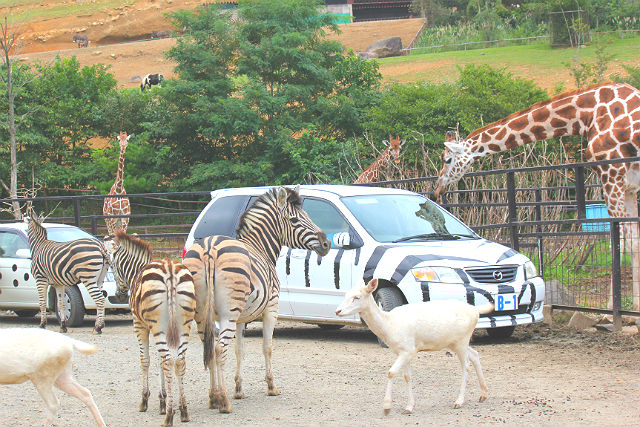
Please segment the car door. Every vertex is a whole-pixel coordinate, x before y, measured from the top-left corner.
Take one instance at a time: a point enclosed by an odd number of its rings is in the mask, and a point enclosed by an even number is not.
[[[347,220],[333,204],[325,200],[307,197],[303,201],[303,208],[315,223],[325,232],[333,244],[327,256],[320,257],[313,251],[302,249],[287,249],[284,261],[284,274],[286,278],[286,289],[289,295],[294,317],[319,319],[336,318],[335,310],[343,299],[346,291],[352,287],[353,266],[357,250],[343,248],[334,243],[333,238],[336,233],[354,233]]]
[[[38,308],[38,297],[36,284],[31,272],[31,259],[16,256],[19,249],[28,250],[29,246],[28,243],[18,231],[12,230],[0,230],[0,306],[9,304],[13,305],[17,304],[24,307],[31,305]]]

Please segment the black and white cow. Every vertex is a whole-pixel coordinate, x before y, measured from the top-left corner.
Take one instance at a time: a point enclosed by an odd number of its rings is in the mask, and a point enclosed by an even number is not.
[[[141,85],[141,91],[144,91],[145,87],[147,87],[147,85],[150,89],[152,85],[159,85],[161,81],[163,81],[164,78],[162,74],[147,74],[147,75],[143,77]]]
[[[84,47],[88,47],[89,43],[88,36],[85,34],[79,35],[81,34],[77,34],[73,36],[73,42],[78,44],[78,48]]]

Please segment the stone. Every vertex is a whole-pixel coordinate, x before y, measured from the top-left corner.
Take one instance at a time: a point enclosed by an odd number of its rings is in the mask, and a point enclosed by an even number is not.
[[[581,330],[586,329],[592,327],[597,324],[595,320],[579,312],[575,312],[571,318],[568,324],[570,328]]]
[[[607,332],[614,332],[614,325],[612,324],[596,324],[595,326],[597,330]]]
[[[639,327],[635,325],[631,326],[623,326],[621,330],[622,333],[626,335],[633,336],[638,335],[639,331]]]
[[[576,301],[574,296],[560,281],[556,280],[551,280],[545,283],[545,304],[553,304],[571,306],[576,306]]]
[[[373,53],[368,52],[364,51],[366,52],[357,52],[356,55],[361,58],[364,59],[372,59],[377,58],[377,55]]]
[[[400,37],[389,37],[391,38],[382,39],[375,42],[367,48],[367,52],[377,55],[376,57],[381,58],[396,56],[402,56],[402,42]]]
[[[553,324],[553,320],[552,315],[553,311],[551,305],[546,305],[546,303],[543,307],[543,323],[547,324],[550,326],[554,325]]]

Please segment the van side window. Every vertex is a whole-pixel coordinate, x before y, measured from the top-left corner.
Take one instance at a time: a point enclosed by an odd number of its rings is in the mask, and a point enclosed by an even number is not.
[[[0,256],[7,257],[16,257],[17,250],[22,249],[29,249],[28,244],[21,239],[16,233],[1,231],[0,234]]]
[[[333,234],[340,232],[349,232],[350,228],[348,223],[335,207],[329,203],[317,199],[305,198],[303,202],[303,208],[307,213],[315,224],[323,230],[331,242],[333,247],[336,247],[333,241]]]
[[[234,196],[220,197],[211,204],[202,217],[193,235],[195,239],[198,239],[213,235],[223,235],[233,237],[237,237],[235,232],[239,218],[247,207],[249,196],[243,195]]]

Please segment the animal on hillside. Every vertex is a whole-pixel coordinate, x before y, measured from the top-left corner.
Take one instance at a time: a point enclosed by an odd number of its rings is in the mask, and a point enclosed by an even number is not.
[[[242,389],[241,366],[244,348],[242,328],[248,322],[261,318],[263,327],[263,352],[265,357],[267,390],[268,396],[281,394],[274,383],[271,362],[273,330],[277,319],[280,283],[275,269],[276,261],[283,246],[312,250],[320,256],[327,255],[331,244],[323,231],[315,225],[303,209],[298,186],[294,189],[279,187],[270,190],[260,196],[241,216],[237,230],[237,239],[217,235],[198,240],[186,251],[183,262],[191,272],[194,279],[197,303],[195,318],[200,336],[203,341],[205,366],[210,370],[209,406],[223,412],[231,412],[232,408],[227,393],[223,374],[228,344],[235,338],[237,366],[235,380],[235,398],[245,398]],[[219,336],[215,342],[215,320],[219,321]]]
[[[91,354],[97,351],[96,347],[55,332],[36,328],[6,328],[0,330],[0,384],[20,384],[30,380],[34,385],[45,402],[48,411],[44,425],[49,427],[57,414],[60,404],[53,390],[54,385],[58,388],[82,401],[90,410],[98,426],[105,426],[104,421],[94,401],[90,391],[76,382],[72,375],[72,357],[75,350],[85,354]]]
[[[373,296],[378,287],[378,279],[372,279],[367,285],[353,289],[346,293],[345,298],[336,311],[337,316],[348,316],[358,313],[367,326],[395,352],[397,358],[388,372],[388,382],[383,404],[385,416],[390,412],[392,383],[395,376],[402,372],[407,383],[408,391],[408,401],[403,413],[412,413],[415,405],[411,380],[411,360],[419,351],[436,351],[448,348],[457,355],[462,369],[462,384],[457,398],[454,403],[454,408],[459,408],[463,405],[467,379],[467,365],[470,361],[474,366],[479,382],[481,391],[480,402],[486,400],[487,388],[479,358],[478,352],[470,347],[469,343],[480,314],[490,313],[494,308],[493,304],[477,307],[468,304],[464,301],[450,300],[442,300],[402,305],[388,312],[383,311],[376,303]]]
[[[141,91],[144,91],[145,87],[148,87],[149,89],[154,85],[159,85],[164,79],[163,75],[161,74],[148,74],[143,77],[141,84]]]
[[[73,36],[73,42],[78,44],[78,48],[84,47],[88,47],[89,43],[88,35],[84,34],[77,34]]]
[[[373,163],[363,170],[354,183],[363,183],[376,182],[380,180],[384,172],[386,172],[391,162],[398,164],[400,163],[400,150],[406,140],[400,140],[399,136],[394,137],[390,135],[389,137],[389,141],[383,139],[383,144],[387,147]]]
[[[160,414],[166,414],[162,426],[172,426],[175,412],[173,386],[173,369],[177,377],[179,390],[179,408],[182,422],[189,422],[189,417],[183,383],[186,366],[185,357],[196,306],[193,280],[188,270],[182,263],[169,259],[152,261],[152,252],[148,243],[136,237],[127,235],[124,231],[117,231],[113,261],[116,272],[131,288],[129,301],[133,317],[134,330],[139,341],[143,383],[142,392],[142,400],[138,410],[145,412],[148,407],[149,390],[148,375],[150,361],[149,352],[149,333],[153,335],[156,346],[161,358],[161,371]]]
[[[171,30],[164,30],[160,31],[152,31],[151,36],[152,40],[153,39],[167,38],[171,36]]]
[[[66,242],[57,242],[48,240],[46,228],[42,226],[42,219],[37,217],[33,211],[29,217],[25,219],[28,224],[27,233],[32,255],[31,271],[36,281],[41,315],[40,327],[45,328],[47,323],[46,308],[46,298],[49,285],[55,288],[57,296],[57,306],[60,313],[60,324],[61,332],[67,332],[65,313],[66,308],[65,287],[75,285],[82,282],[96,304],[97,312],[93,333],[101,335],[104,324],[104,315],[105,297],[102,291],[102,285],[110,264],[110,256],[102,242],[92,238],[84,238]]]
[[[471,167],[475,159],[514,148],[536,141],[568,135],[579,135],[587,139],[586,157],[588,161],[611,160],[637,156],[640,151],[640,90],[624,83],[604,83],[564,93],[549,100],[537,103],[524,110],[512,114],[502,119],[473,131],[463,140],[456,138],[452,132],[448,132],[445,139],[445,148],[441,155],[443,165],[433,193],[438,197],[454,186]],[[595,169],[599,175],[610,217],[638,217],[637,193],[640,189],[640,162],[635,162],[596,165]],[[640,255],[632,257],[633,269],[633,310],[640,311]],[[625,223],[623,227],[624,235],[631,238],[631,253],[640,254],[640,234],[636,224]],[[612,306],[611,293],[608,307]]]

